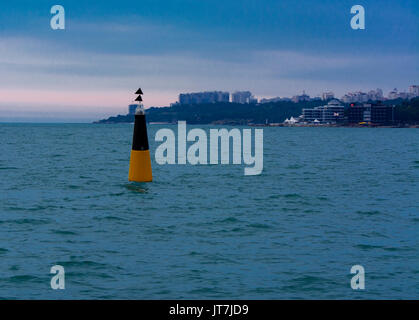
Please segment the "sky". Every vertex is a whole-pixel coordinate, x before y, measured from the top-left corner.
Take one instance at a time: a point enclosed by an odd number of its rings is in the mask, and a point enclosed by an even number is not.
[[[135,97],[134,93],[138,87],[142,87],[145,106],[166,106],[177,100],[180,92],[221,90],[225,91],[250,90],[257,98],[300,95],[303,90],[313,97],[331,89],[339,97],[349,91],[367,91],[380,87],[386,93],[395,87],[405,92],[410,84],[419,84],[419,0],[394,1],[378,0],[373,1],[287,0],[211,0],[61,1],[23,1],[0,1],[0,121],[38,120],[89,121],[117,114],[127,114],[127,106]],[[65,8],[65,30],[54,30],[50,27],[51,7],[58,4]],[[365,8],[365,30],[354,30],[350,27],[351,7],[358,4]]]

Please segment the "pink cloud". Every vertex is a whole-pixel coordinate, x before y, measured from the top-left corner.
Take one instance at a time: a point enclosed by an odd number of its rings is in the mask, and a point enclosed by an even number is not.
[[[130,91],[115,90],[113,91],[99,91],[101,90],[89,91],[76,90],[68,91],[49,90],[37,89],[0,89],[0,106],[14,105],[18,105],[27,110],[57,111],[57,109],[64,111],[89,111],[89,109],[96,110],[99,108],[109,109],[122,108],[125,110],[127,106],[137,96],[134,94],[135,88]],[[147,92],[143,97],[145,106],[164,106],[176,100],[176,93],[158,92],[153,92]]]

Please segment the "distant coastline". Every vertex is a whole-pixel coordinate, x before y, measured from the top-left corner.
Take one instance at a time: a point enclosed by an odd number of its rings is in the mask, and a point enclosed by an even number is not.
[[[169,107],[153,107],[146,110],[147,114],[147,122],[156,124],[175,123],[180,120],[184,120],[189,124],[237,125],[266,126],[305,126],[309,127],[318,126],[323,126],[378,127],[419,127],[419,98],[414,98],[410,100],[404,99],[387,100],[383,102],[386,105],[394,105],[394,122],[390,125],[378,125],[374,124],[356,125],[344,122],[337,124],[328,124],[306,125],[302,124],[292,125],[283,123],[287,118],[298,117],[302,112],[302,108],[312,108],[324,105],[326,101],[307,101],[299,102],[285,101],[265,103],[245,104],[226,102],[220,102],[205,104],[177,105],[173,105]],[[99,124],[134,123],[134,114],[127,114],[114,116],[93,122]],[[345,112],[350,108],[350,104],[343,104],[345,107]]]

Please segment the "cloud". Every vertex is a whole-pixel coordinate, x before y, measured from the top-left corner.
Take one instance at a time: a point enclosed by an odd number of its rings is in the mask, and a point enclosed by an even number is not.
[[[378,52],[355,46],[345,50],[337,45],[331,47],[332,40],[324,47],[319,44],[313,50],[303,46],[286,45],[284,39],[278,39],[279,45],[261,44],[263,39],[247,39],[237,31],[225,31],[227,36],[219,35],[223,28],[215,26],[216,32],[205,32],[201,29],[186,29],[183,25],[161,22],[155,23],[137,16],[131,16],[109,22],[90,22],[74,19],[69,24],[69,29],[61,33],[49,30],[39,33],[11,33],[0,38],[0,116],[9,113],[11,107],[24,111],[68,111],[79,114],[95,112],[106,112],[123,113],[133,97],[132,93],[138,85],[144,88],[146,106],[163,106],[175,101],[178,93],[207,90],[250,90],[258,96],[291,96],[305,89],[310,95],[319,94],[324,90],[333,90],[338,96],[350,90],[365,90],[380,87],[386,90],[395,87],[405,88],[419,78],[418,53],[387,51]]]

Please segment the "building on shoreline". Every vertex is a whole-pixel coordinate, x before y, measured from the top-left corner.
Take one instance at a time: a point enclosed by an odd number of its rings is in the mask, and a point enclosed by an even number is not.
[[[295,118],[291,116],[289,120],[288,117],[283,123],[287,125],[294,125],[298,123],[299,123],[300,119],[301,121],[301,116],[297,118]]]
[[[348,111],[348,123],[353,124],[358,124],[362,123],[371,124],[392,124],[394,121],[394,106],[388,106],[381,103],[375,104],[371,104],[370,103],[359,105],[351,104]]]
[[[302,113],[302,121],[306,123],[314,123],[329,124],[333,124],[344,121],[344,106],[340,104],[339,100],[331,100],[327,105],[311,108],[303,108]]]

